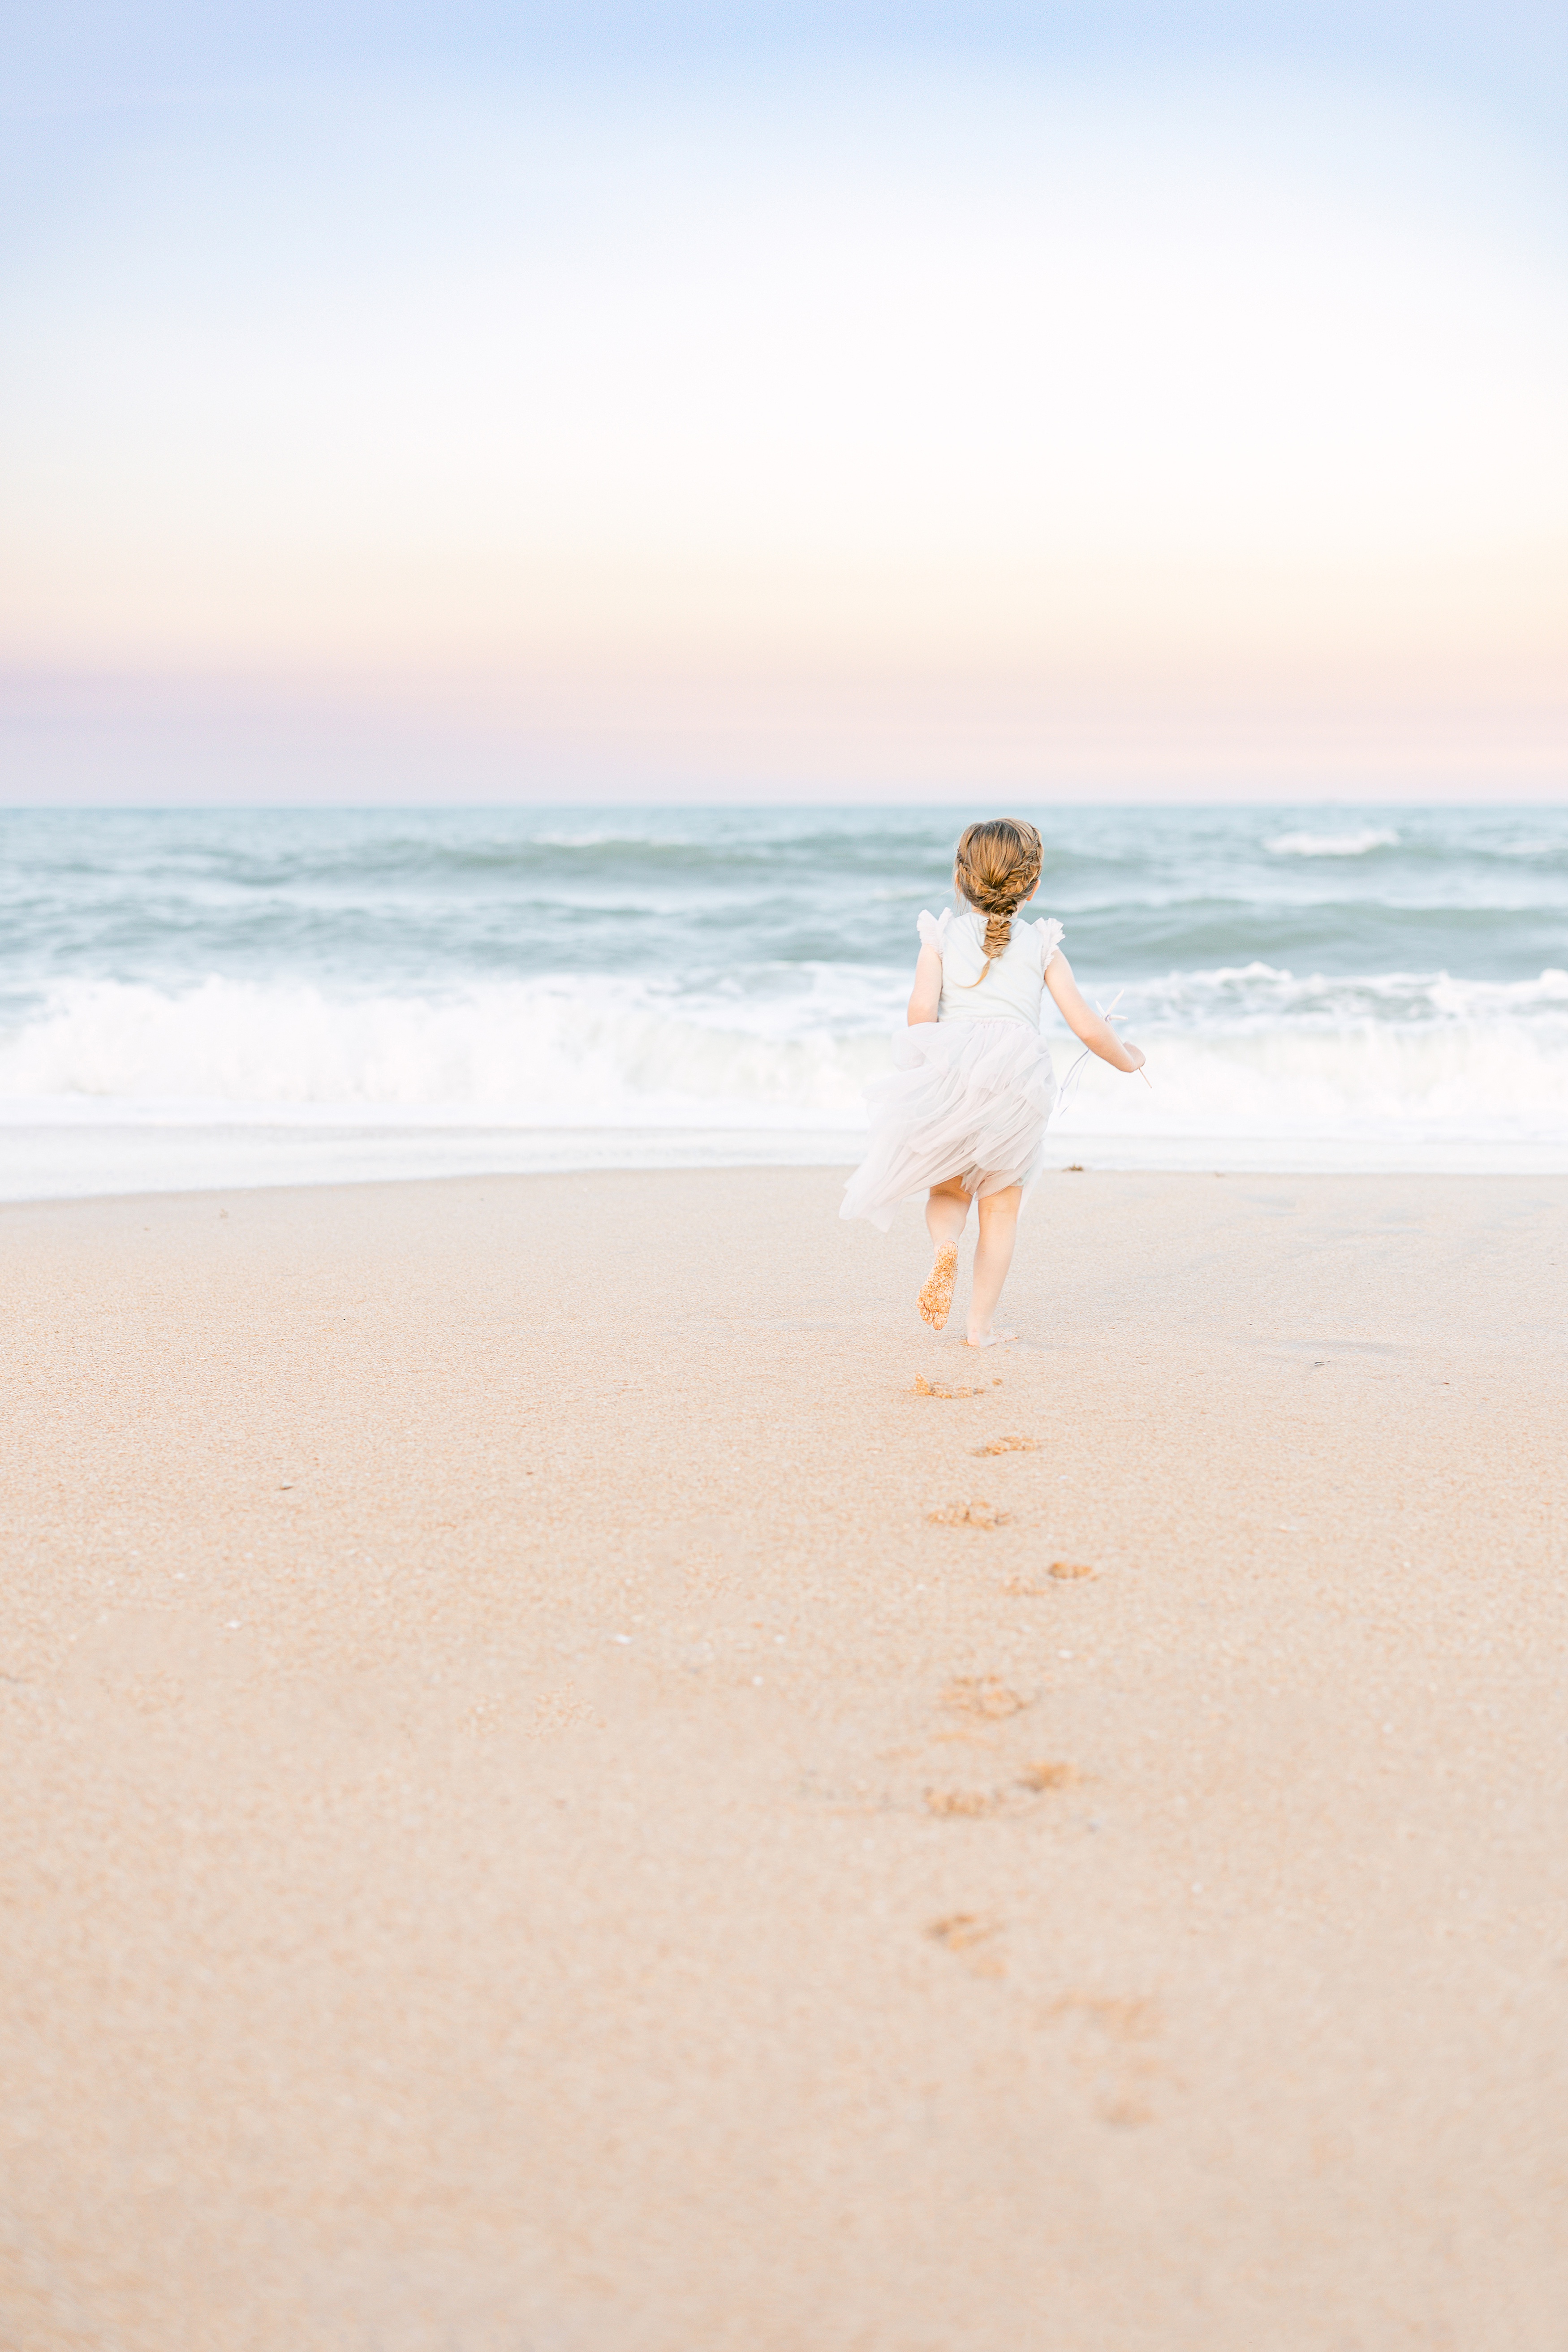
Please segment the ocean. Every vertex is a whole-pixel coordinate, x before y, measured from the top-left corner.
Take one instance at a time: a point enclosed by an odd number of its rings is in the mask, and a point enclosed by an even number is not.
[[[884,1067],[914,967],[916,913],[949,903],[952,845],[967,814],[935,808],[577,808],[0,812],[0,1196],[9,1200],[174,1188],[528,1169],[854,1160],[864,1124],[860,1089]],[[1146,1050],[1151,1085],[1084,1063],[1054,1126],[1064,1165],[1186,1169],[1536,1171],[1568,1169],[1568,813],[1565,809],[1024,807],[1047,845],[1037,911],[1058,916],[1078,979]],[[1047,1019],[1059,1077],[1079,1051],[1051,1009]]]

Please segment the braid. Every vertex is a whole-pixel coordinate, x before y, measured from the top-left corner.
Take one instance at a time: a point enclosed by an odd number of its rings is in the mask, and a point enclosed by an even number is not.
[[[1044,850],[1037,829],[1016,820],[994,820],[968,826],[960,840],[955,856],[954,880],[956,888],[971,907],[986,917],[984,947],[987,964],[1004,953],[1010,940],[1012,916],[1038,883]]]

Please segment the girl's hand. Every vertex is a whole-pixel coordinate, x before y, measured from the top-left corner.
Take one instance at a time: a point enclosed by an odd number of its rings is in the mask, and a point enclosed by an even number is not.
[[[1108,1018],[1088,1005],[1077,986],[1068,960],[1058,948],[1047,968],[1045,982],[1071,1030],[1083,1045],[1112,1066],[1131,1075],[1142,1067],[1145,1058],[1142,1050],[1120,1038]]]

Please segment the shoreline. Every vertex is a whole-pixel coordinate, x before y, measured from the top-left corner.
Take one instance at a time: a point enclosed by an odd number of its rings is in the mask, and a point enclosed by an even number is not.
[[[1316,2352],[1393,2313],[1411,2338],[1556,2352],[1568,2282],[1559,2191],[1568,2008],[1568,1638],[1560,1270],[1568,1177],[1045,1175],[1026,1215],[1005,1303],[1026,1344],[976,1358],[914,1317],[926,1240],[913,1213],[886,1237],[841,1223],[825,1169],[596,1172],[56,1201],[0,1210],[10,1280],[0,1700],[12,1897],[0,1916],[1,2335],[39,2352],[109,2339],[127,2352],[505,2348],[528,2338],[660,2352],[900,2342],[1006,2352],[1047,2323],[1055,2352]]]
[[[123,1122],[26,1125],[0,1118],[0,1206],[134,1196],[595,1172],[853,1167],[865,1145],[862,1132],[833,1129],[558,1129],[524,1130],[398,1124]],[[1554,1140],[1259,1137],[1140,1137],[1060,1129],[1048,1139],[1054,1165],[1109,1173],[1150,1175],[1414,1176],[1551,1178],[1568,1174],[1568,1145]]]

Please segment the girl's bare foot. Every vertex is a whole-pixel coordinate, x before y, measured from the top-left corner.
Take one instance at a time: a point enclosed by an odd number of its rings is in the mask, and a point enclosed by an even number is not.
[[[1017,1332],[1012,1330],[1000,1332],[988,1331],[981,1334],[972,1334],[967,1337],[965,1344],[972,1347],[982,1348],[1005,1343],[1018,1338]]]
[[[940,1330],[944,1328],[950,1314],[957,1270],[958,1250],[956,1243],[946,1243],[937,1246],[931,1273],[918,1297],[918,1309],[922,1318],[934,1329]]]

